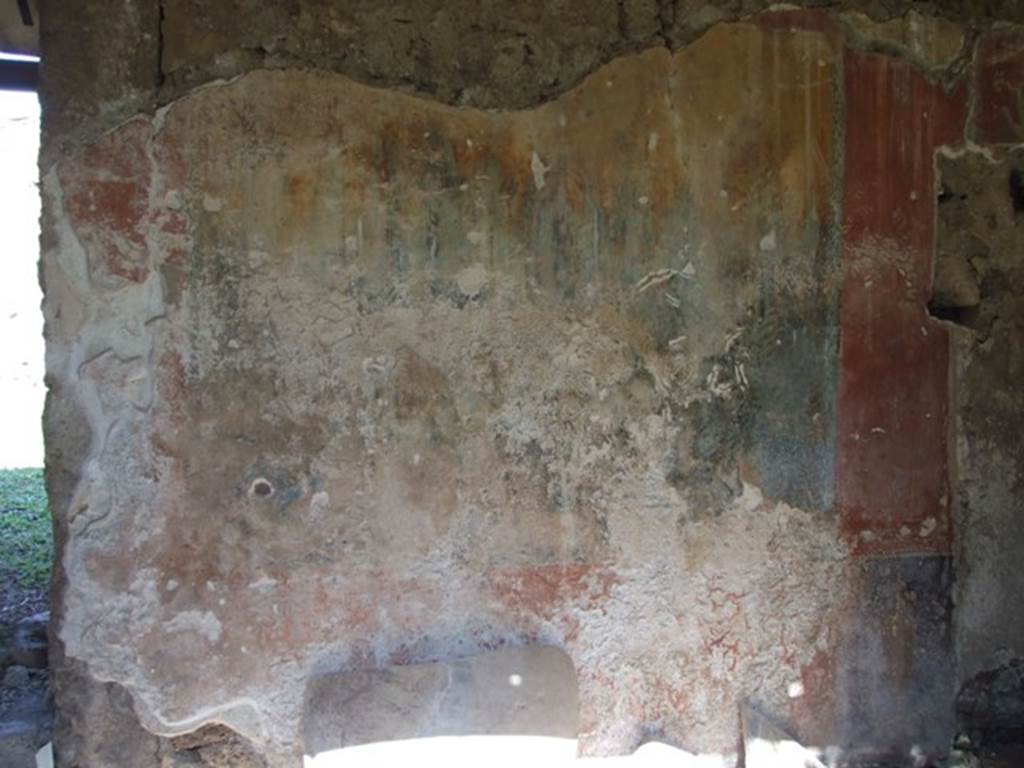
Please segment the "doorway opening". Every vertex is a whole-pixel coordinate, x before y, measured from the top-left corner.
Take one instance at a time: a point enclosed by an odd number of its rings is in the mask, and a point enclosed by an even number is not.
[[[49,740],[52,718],[47,665],[48,661],[49,586],[53,557],[53,533],[43,477],[44,462],[42,416],[45,397],[42,292],[38,278],[40,202],[37,161],[40,137],[40,107],[33,83],[7,77],[8,73],[32,72],[32,57],[0,54],[5,75],[0,81],[0,321],[0,549],[0,765],[34,765],[37,750]]]
[[[34,609],[45,609],[44,598],[48,585],[52,545],[52,535],[42,477],[43,458],[42,415],[45,396],[42,294],[38,277],[40,208],[37,161],[40,131],[40,111],[36,92],[0,90],[0,227],[4,258],[0,259],[0,355],[0,584],[17,594],[4,595],[0,613],[0,624],[5,624]]]

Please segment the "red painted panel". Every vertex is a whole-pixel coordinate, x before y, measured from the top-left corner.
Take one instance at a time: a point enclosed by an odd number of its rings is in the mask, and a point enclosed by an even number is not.
[[[935,150],[943,144],[956,145],[962,140],[967,111],[966,89],[962,84],[951,92],[929,82],[908,63],[884,56],[847,51],[845,56],[846,126],[844,198],[843,277],[840,313],[841,334],[838,421],[837,497],[844,530],[859,554],[945,553],[950,550],[952,534],[948,498],[947,420],[948,416],[948,338],[944,328],[930,319],[926,307],[930,292],[935,233]]]
[[[1004,30],[985,35],[979,42],[976,56],[975,79],[976,106],[974,117],[974,139],[980,143],[1015,143],[1024,142],[1024,34],[1018,30]]]
[[[149,128],[143,120],[127,124],[116,136],[108,137],[84,149],[77,166],[61,166],[60,181],[64,189],[66,207],[73,227],[87,249],[93,274],[114,276],[132,282],[142,282],[148,273],[146,231],[151,165],[146,155]]]
[[[581,605],[590,607],[607,599],[611,590],[619,581],[617,574],[606,566],[583,564],[551,564],[502,569],[491,572],[488,577],[491,590],[506,607],[518,616],[533,615],[549,618],[564,613],[568,606]]]

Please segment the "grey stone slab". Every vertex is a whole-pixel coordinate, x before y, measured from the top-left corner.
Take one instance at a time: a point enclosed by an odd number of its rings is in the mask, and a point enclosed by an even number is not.
[[[376,742],[439,736],[474,735],[522,735],[576,738],[578,709],[576,676],[570,658],[557,647],[536,646],[495,651],[450,661],[389,667],[383,669],[321,676],[312,681],[307,695],[304,728],[304,749],[310,756],[329,750]]]

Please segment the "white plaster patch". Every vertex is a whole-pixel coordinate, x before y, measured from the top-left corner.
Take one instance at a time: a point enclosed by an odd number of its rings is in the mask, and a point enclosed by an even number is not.
[[[164,206],[170,210],[177,211],[183,209],[183,202],[181,193],[177,190],[169,190],[164,197]]]
[[[656,270],[645,275],[635,284],[634,289],[638,294],[642,293],[653,287],[661,286],[669,282],[675,277],[680,277],[681,273],[677,270],[671,269]]]
[[[204,193],[202,204],[204,209],[208,212],[220,212],[224,207],[224,201],[207,193]]]
[[[256,580],[249,583],[249,587],[258,591],[266,591],[272,588],[278,584],[277,580],[273,578],[265,576],[263,576]]]
[[[486,285],[489,278],[488,271],[478,264],[474,264],[460,271],[456,277],[456,282],[461,293],[470,298],[477,296]]]
[[[170,633],[177,632],[194,632],[200,635],[213,644],[221,637],[222,625],[216,615],[209,611],[202,612],[195,610],[189,610],[176,614],[165,626],[166,631]]]
[[[316,513],[321,513],[326,511],[329,509],[330,499],[329,494],[325,491],[319,491],[314,493],[310,502],[310,511]]]
[[[533,176],[535,186],[538,191],[544,189],[546,184],[545,178],[550,169],[547,165],[545,165],[535,150],[531,157],[531,169]]]

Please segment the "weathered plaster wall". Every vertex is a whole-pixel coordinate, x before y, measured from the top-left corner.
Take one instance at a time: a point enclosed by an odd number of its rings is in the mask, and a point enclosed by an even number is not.
[[[970,584],[953,578],[992,542],[987,498],[959,502],[954,445],[966,451],[990,423],[984,383],[951,389],[948,327],[928,315],[936,240],[936,152],[962,152],[1000,101],[974,69],[976,29],[943,17],[952,8],[847,4],[842,12],[778,11],[722,24],[761,7],[579,3],[522,5],[513,11],[412,3],[407,13],[390,5],[127,3],[115,10],[84,2],[43,10],[45,145],[42,155],[48,370],[48,474],[59,539],[54,635],[59,757],[65,765],[186,764],[231,729],[273,766],[298,764],[308,692],[321,675],[467,656],[489,648],[542,643],[566,650],[577,673],[583,753],[626,753],[653,735],[701,752],[735,753],[739,701],[752,697],[790,721],[810,743],[909,759],[911,747],[941,754],[954,734],[955,660],[986,657],[963,623],[954,647],[952,597],[974,605]],[[955,362],[985,381],[987,357]],[[986,25],[1001,9],[979,7],[968,20]],[[954,413],[973,425],[953,442]],[[117,754],[96,734],[118,731]],[[964,680],[987,663],[965,661]],[[84,18],[83,44],[67,43]]]
[[[44,130],[50,138],[45,155],[93,136],[141,110],[153,110],[202,83],[259,68],[308,67],[340,72],[360,81],[419,93],[450,104],[488,108],[526,108],[564,93],[597,67],[616,56],[653,47],[683,48],[714,24],[748,17],[769,7],[819,7],[863,15],[869,22],[855,21],[857,44],[890,52],[900,49],[912,57],[936,45],[934,25],[948,20],[985,26],[1000,22],[1024,23],[1024,10],[1016,0],[812,0],[791,4],[775,4],[765,0],[523,0],[512,5],[492,0],[436,0],[382,4],[374,1],[292,0],[288,2],[173,0],[126,0],[113,6],[93,0],[65,0],[50,10],[44,1],[40,32],[49,53],[42,71],[44,100],[54,98]],[[926,23],[906,25],[916,12]]]
[[[1024,684],[1020,673],[1024,651],[1024,576],[1020,567],[1024,536],[1020,526],[1024,449],[1019,438],[1020,415],[1024,410],[1024,392],[1020,384],[1024,359],[1024,272],[1020,220],[1024,212],[1024,160],[1019,147],[1024,134],[1020,97],[1024,73],[1024,36],[1016,29],[989,34],[979,41],[975,79],[977,102],[973,139],[986,148],[940,158],[941,192],[938,214],[940,237],[935,268],[933,311],[964,327],[955,343],[956,406],[960,491],[956,508],[958,539],[957,635],[962,689],[958,701],[958,713],[966,728],[985,737],[1020,736],[1024,725]]]
[[[958,547],[957,631],[960,656],[960,678],[966,686],[957,705],[966,726],[979,731],[1023,728],[1024,689],[1018,679],[1002,696],[993,693],[1001,684],[989,679],[984,687],[976,684],[987,675],[1016,677],[1015,667],[1024,659],[1024,638],[1019,617],[1024,613],[1024,575],[1019,565],[1024,546],[1024,533],[1019,525],[1024,457],[1017,424],[1024,405],[1020,379],[1024,350],[1024,266],[1021,259],[1021,236],[1017,225],[1024,203],[1014,192],[1024,161],[1019,149],[941,159],[940,167],[945,198],[940,207],[940,247],[936,286],[937,311],[945,312],[971,330],[958,336],[956,348],[957,402],[961,493],[957,507]]]

